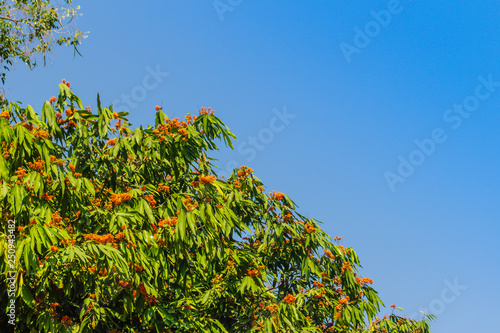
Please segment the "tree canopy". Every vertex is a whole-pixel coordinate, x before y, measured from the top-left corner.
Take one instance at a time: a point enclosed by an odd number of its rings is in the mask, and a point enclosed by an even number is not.
[[[0,114],[0,197],[1,217],[0,230],[1,308],[7,305],[8,238],[7,220],[15,221],[17,233],[15,240],[15,259],[17,308],[16,327],[17,332],[377,332],[429,332],[428,315],[423,322],[401,317],[394,313],[377,319],[383,303],[372,286],[373,281],[359,273],[360,262],[354,250],[341,244],[341,237],[332,240],[322,229],[319,222],[302,216],[296,209],[296,205],[286,194],[275,191],[268,192],[250,167],[241,166],[226,179],[217,176],[210,154],[221,141],[230,148],[235,137],[211,109],[202,108],[197,115],[187,114],[184,119],[170,118],[157,106],[153,126],[132,128],[125,113],[114,112],[112,107],[102,107],[98,96],[97,107],[86,107],[64,82],[60,84],[58,96],[50,98],[38,113],[31,107],[10,103]],[[6,328],[8,319],[3,313],[0,317],[0,326]]]
[[[61,1],[68,7],[60,7],[54,4],[54,1],[44,0],[22,0],[0,0],[0,62],[2,69],[0,77],[4,84],[6,71],[8,71],[16,60],[26,63],[30,68],[37,65],[37,59],[45,59],[45,55],[52,50],[53,46],[66,44],[75,47],[75,52],[83,33],[75,28],[72,23],[77,14],[78,7],[71,7],[71,0]]]

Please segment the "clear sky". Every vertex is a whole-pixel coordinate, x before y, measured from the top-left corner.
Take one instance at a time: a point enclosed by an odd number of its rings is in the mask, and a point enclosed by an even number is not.
[[[226,149],[216,154],[223,175],[233,165],[249,165],[267,186],[267,190],[286,192],[299,206],[302,214],[319,219],[330,236],[343,236],[342,245],[354,247],[360,257],[365,275],[374,279],[374,285],[387,305],[397,303],[407,316],[424,309],[439,316],[432,333],[499,333],[497,312],[500,293],[496,279],[500,272],[500,172],[500,2],[496,0],[470,1],[334,1],[191,0],[185,1],[81,1],[82,16],[78,21],[79,28],[90,33],[79,49],[83,56],[74,58],[71,50],[58,48],[47,66],[30,71],[21,64],[7,74],[6,95],[41,110],[43,101],[58,93],[58,82],[66,78],[86,105],[94,106],[98,91],[104,104],[114,103],[117,109],[130,112],[133,125],[154,123],[154,105],[161,105],[170,116],[182,116],[187,112],[196,113],[201,106],[211,107],[239,138],[234,151]]]

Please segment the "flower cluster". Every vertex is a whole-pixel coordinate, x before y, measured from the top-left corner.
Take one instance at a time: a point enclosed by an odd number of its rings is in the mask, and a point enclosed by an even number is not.
[[[177,133],[183,136],[183,141],[186,141],[188,137],[188,133],[186,129],[190,122],[191,122],[191,118],[187,118],[186,117],[187,121],[179,121],[179,118],[175,118],[171,119],[167,119],[164,124],[159,124],[153,131],[160,139],[160,143],[166,140],[166,136],[174,137]]]
[[[285,297],[284,296],[283,302],[289,304],[289,305],[293,305],[294,304],[296,299],[293,295],[289,294]]]
[[[74,115],[77,110],[75,109],[71,110],[73,109],[69,108],[65,111],[67,117],[69,118],[70,117]]]
[[[177,221],[177,217],[173,217],[171,218],[167,218],[160,220],[160,222],[158,224],[159,227],[164,227],[165,224],[170,225],[168,226],[174,227],[176,225]]]
[[[39,139],[39,138],[43,138],[47,139],[51,136],[50,135],[47,131],[40,129],[39,129],[34,133],[35,137]]]
[[[109,234],[102,235],[92,234],[85,234],[83,235],[85,240],[95,241],[95,242],[103,244],[111,243],[115,243],[116,241],[115,237],[113,235]]]
[[[238,169],[237,174],[238,178],[241,178],[239,179],[250,177],[253,172],[254,172],[253,169],[249,168],[245,166],[242,166]]]
[[[43,170],[45,163],[45,161],[41,161],[38,157],[38,160],[34,162],[28,162],[28,167],[32,170],[39,172],[40,172]]]
[[[335,259],[335,257],[332,253],[331,251],[325,250],[324,251],[325,256],[326,256],[331,259]]]
[[[339,300],[339,304],[334,308],[339,312],[337,312],[336,317],[337,321],[339,319],[341,315],[341,311],[340,311],[342,307],[348,304],[349,300],[349,296],[345,296],[345,297]]]
[[[223,281],[223,277],[218,274],[217,274],[215,278],[212,279],[212,284],[217,284]]]
[[[351,270],[352,272],[352,268],[350,264],[351,263],[345,262],[344,262],[341,270],[341,274],[345,274],[344,273],[346,269],[348,270]]]
[[[121,280],[117,283],[124,288],[129,288],[130,286],[131,285],[127,282],[125,282]]]
[[[48,194],[44,192],[41,197],[42,200],[48,201],[52,200],[53,196]]]
[[[200,111],[199,109],[199,114],[202,115],[214,115],[214,110],[212,110],[210,106],[208,109],[205,107],[201,107]]]
[[[50,161],[53,163],[60,164],[65,163],[61,160],[59,160],[59,158],[53,155],[50,155]]]
[[[188,211],[191,211],[195,209],[199,205],[198,202],[191,203],[193,202],[193,199],[190,197],[185,197],[187,198],[183,200],[183,202],[186,206]]]
[[[313,284],[314,287],[319,288],[324,286],[324,284],[317,281],[314,281]]]
[[[65,239],[61,241],[63,245],[74,246],[76,244],[76,240],[72,239]]]
[[[66,327],[67,327],[73,323],[72,320],[70,320],[69,316],[64,316],[61,318],[61,322],[65,328]]]
[[[9,158],[10,156],[9,148],[7,147],[3,147],[2,149],[3,153],[2,151],[2,156],[6,158]]]
[[[273,304],[266,306],[265,309],[272,313],[273,313],[277,312],[279,308],[277,304]]]
[[[158,186],[158,188],[160,192],[164,192],[169,193],[170,191],[170,187],[166,185],[165,185],[162,183],[161,182]]]
[[[255,270],[247,270],[248,275],[253,278],[257,277],[261,275],[261,272],[259,270],[253,269]]]
[[[211,176],[200,176],[199,178],[199,182],[202,184],[210,184],[215,180],[215,176],[213,175],[209,175]]]
[[[60,226],[60,222],[64,219],[59,215],[59,212],[57,211],[52,214],[51,215],[51,219],[48,225]]]
[[[316,232],[318,230],[315,227],[308,222],[303,226],[305,227],[304,231],[308,234],[311,234]]]
[[[281,200],[280,201],[284,199],[284,194],[280,192],[273,191],[269,194],[273,199],[277,200]]]
[[[26,169],[19,167],[17,171],[15,171],[15,173],[17,177],[17,178],[21,179],[28,174],[26,174]]]
[[[361,285],[368,284],[373,284],[373,280],[369,278],[363,278],[359,277],[357,278],[356,279],[357,283]]]
[[[116,206],[117,206],[126,201],[132,198],[132,195],[128,193],[115,194],[113,193],[110,200],[113,205]]]
[[[154,209],[156,206],[157,202],[152,194],[150,194],[142,196],[147,200],[150,206],[150,207]]]

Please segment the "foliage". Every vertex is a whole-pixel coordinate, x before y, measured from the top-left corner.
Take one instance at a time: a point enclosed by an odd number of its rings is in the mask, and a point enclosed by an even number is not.
[[[54,5],[54,1],[43,0],[0,0],[0,62],[2,66],[0,77],[5,83],[5,71],[9,70],[15,60],[20,60],[31,67],[36,66],[37,62],[37,57],[41,57],[45,63],[45,55],[50,52],[54,44],[61,45],[65,44],[73,46],[75,50],[83,34],[71,25],[79,8],[69,7],[65,8]],[[73,0],[64,0],[63,3],[70,5]]]
[[[359,260],[353,249],[343,247],[337,237],[333,241],[321,229],[318,221],[300,216],[292,199],[280,192],[265,193],[261,182],[247,166],[236,169],[228,179],[220,179],[214,172],[212,161],[206,154],[217,148],[216,140],[223,140],[229,148],[234,135],[209,109],[202,108],[198,116],[186,115],[185,120],[169,119],[158,106],[153,127],[131,129],[125,113],[114,113],[112,107],[102,108],[98,97],[96,114],[82,103],[63,82],[58,96],[44,103],[40,117],[31,106],[24,107],[12,102],[0,115],[0,133],[2,153],[0,157],[0,230],[1,308],[7,305],[7,219],[15,219],[17,228],[16,242],[17,332],[381,332],[429,332],[428,320],[419,322],[392,314],[382,319],[375,318],[383,304],[372,287],[372,280],[357,274]],[[0,327],[7,327],[6,316],[1,314]]]

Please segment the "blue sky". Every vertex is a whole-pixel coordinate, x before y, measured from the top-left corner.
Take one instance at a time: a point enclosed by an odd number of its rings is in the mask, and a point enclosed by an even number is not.
[[[20,64],[7,75],[6,95],[40,109],[44,100],[56,94],[59,81],[66,78],[86,105],[94,106],[97,91],[103,102],[130,112],[133,125],[154,123],[154,105],[161,105],[170,116],[181,116],[209,105],[239,138],[234,151],[224,149],[216,154],[222,175],[233,164],[251,166],[269,190],[285,191],[300,206],[301,213],[324,222],[324,229],[333,237],[342,236],[344,246],[352,246],[360,257],[365,275],[374,279],[374,285],[387,305],[397,303],[407,316],[425,308],[438,315],[432,333],[498,332],[496,316],[500,294],[494,279],[500,272],[499,218],[500,214],[500,130],[500,2],[491,0],[442,2],[401,0],[352,2],[302,1],[191,0],[185,1],[118,2],[82,1],[78,27],[89,33],[79,50],[84,56],[73,58],[72,50],[57,48],[46,66],[30,71]]]

